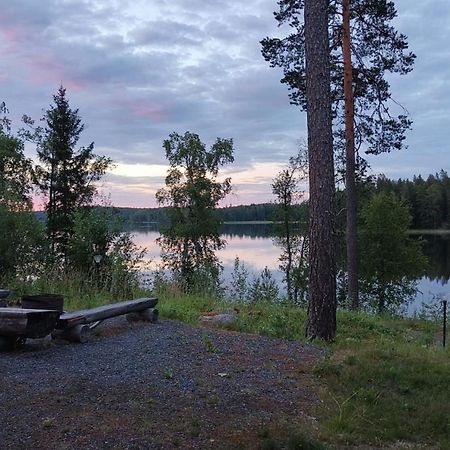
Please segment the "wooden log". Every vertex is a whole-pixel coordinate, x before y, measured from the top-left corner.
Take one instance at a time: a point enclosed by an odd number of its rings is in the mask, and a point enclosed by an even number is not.
[[[133,312],[141,311],[145,309],[152,308],[157,304],[158,300],[155,298],[142,298],[134,300],[126,301],[113,304],[106,305],[99,307],[85,310],[63,313],[60,317],[56,325],[56,329],[64,329],[71,328],[77,325],[86,324],[111,318]]]
[[[55,330],[52,334],[53,337],[67,340],[73,342],[85,343],[88,342],[91,336],[91,328],[86,324],[80,324],[73,327],[62,330]]]
[[[126,316],[127,321],[130,322],[142,321],[154,323],[158,321],[159,315],[159,311],[155,308],[149,308],[142,311],[129,313]]]
[[[41,338],[51,333],[55,326],[60,315],[60,312],[51,310],[33,310],[18,308],[0,308],[0,336],[7,336],[18,337],[20,336],[32,338]]]

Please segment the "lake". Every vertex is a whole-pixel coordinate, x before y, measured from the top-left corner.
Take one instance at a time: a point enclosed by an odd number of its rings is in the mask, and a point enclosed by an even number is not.
[[[268,224],[224,224],[221,230],[222,236],[227,242],[226,248],[216,253],[224,267],[223,278],[226,286],[232,272],[235,258],[238,257],[245,265],[250,274],[250,279],[261,272],[265,267],[269,268],[283,291],[282,274],[278,267],[278,258],[280,254],[280,248],[274,245],[272,238],[272,226]],[[430,261],[424,277],[418,280],[418,292],[415,299],[408,307],[408,315],[412,315],[419,310],[422,302],[429,303],[438,295],[450,296],[450,234],[443,235],[423,235],[415,238],[422,239],[424,251]],[[154,270],[160,262],[160,249],[156,242],[160,234],[155,227],[143,227],[131,230],[133,240],[138,246],[147,248],[147,259]]]

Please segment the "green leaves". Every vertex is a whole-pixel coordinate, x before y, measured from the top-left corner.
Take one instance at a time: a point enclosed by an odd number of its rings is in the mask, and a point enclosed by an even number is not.
[[[170,166],[166,178],[166,187],[157,191],[156,198],[160,204],[169,206],[168,212],[169,226],[162,230],[162,234],[158,241],[162,249],[163,263],[181,277],[185,286],[190,287],[196,278],[195,272],[203,274],[205,268],[213,279],[218,277],[220,267],[214,252],[226,245],[219,237],[219,229],[220,222],[215,213],[218,204],[231,190],[231,180],[228,178],[221,182],[217,180],[220,167],[233,161],[233,143],[231,139],[218,138],[208,151],[197,134],[187,132],[183,135],[173,132],[163,144]]]
[[[395,307],[403,303],[415,292],[413,280],[420,274],[426,263],[426,259],[421,250],[420,242],[411,240],[407,234],[411,219],[407,205],[398,199],[392,194],[382,192],[374,195],[361,212],[361,243],[360,247],[361,271],[363,278],[362,288],[366,295],[374,298],[376,307],[380,313],[387,308]]]
[[[31,208],[31,204],[30,193],[32,189],[33,170],[31,160],[25,157],[24,152],[24,145],[21,139],[12,135],[10,127],[10,120],[6,116],[0,119],[0,205],[6,206],[8,210],[13,211],[22,210]],[[0,103],[0,113],[7,113],[4,103]]]

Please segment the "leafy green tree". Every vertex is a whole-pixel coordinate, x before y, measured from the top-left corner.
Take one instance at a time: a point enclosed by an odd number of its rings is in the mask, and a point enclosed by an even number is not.
[[[231,275],[231,282],[227,290],[229,299],[235,302],[244,302],[248,299],[249,289],[248,283],[249,273],[244,263],[241,263],[239,257],[235,257],[233,271]]]
[[[394,194],[381,192],[374,195],[363,209],[361,213],[361,247],[360,260],[362,280],[362,294],[369,306],[381,313],[389,309],[393,310],[407,301],[415,292],[415,281],[422,273],[425,267],[426,259],[422,252],[420,242],[410,239],[407,233],[411,220],[408,207],[405,203],[397,199]]]
[[[273,302],[277,300],[279,295],[279,289],[277,283],[268,267],[265,267],[259,276],[254,279],[249,288],[249,300],[254,303],[261,302]]]
[[[69,267],[74,271],[82,275],[81,280],[92,282],[100,289],[106,291],[116,297],[120,296],[127,297],[131,295],[134,288],[138,287],[140,278],[139,271],[142,265],[145,249],[140,249],[133,243],[129,234],[122,231],[122,222],[116,209],[108,207],[87,207],[78,209],[74,214],[73,219],[74,223],[73,230],[68,242],[67,254]],[[95,258],[99,258],[96,263]]]
[[[32,205],[30,194],[32,189],[32,165],[30,160],[25,157],[23,142],[11,133],[11,123],[7,116],[7,110],[4,103],[0,103],[0,239],[0,284],[11,284],[16,278],[23,280],[30,276],[38,276],[44,265],[44,257],[47,253],[46,242],[42,227],[30,210]]]
[[[5,285],[13,283],[15,279],[25,280],[30,277],[38,277],[40,273],[44,270],[48,248],[43,227],[31,212],[27,211],[12,211],[6,206],[0,203],[0,285]]]
[[[196,271],[208,268],[213,278],[218,278],[220,264],[214,252],[224,247],[225,243],[219,236],[220,221],[216,214],[216,206],[231,190],[231,179],[227,178],[221,182],[217,180],[220,167],[233,161],[233,143],[231,139],[218,138],[208,151],[197,134],[187,132],[183,135],[173,132],[163,144],[170,166],[166,178],[166,187],[159,190],[156,195],[159,204],[169,206],[168,213],[169,225],[163,229],[159,242],[163,252],[163,263],[180,276],[186,287],[191,288]]]
[[[7,111],[4,103],[0,103],[0,120],[0,204],[5,206],[9,210],[25,210],[31,208],[31,200],[30,196],[32,188],[32,167],[31,160],[25,157],[24,152],[24,145],[22,141],[11,134],[11,125],[9,120],[6,115]]]
[[[284,274],[284,280],[286,284],[288,300],[298,303],[300,297],[305,301],[305,288],[307,285],[307,280],[305,280],[307,265],[307,238],[300,231],[295,203],[299,201],[303,196],[303,192],[299,189],[299,183],[307,177],[307,155],[306,150],[296,157],[290,159],[288,167],[279,172],[272,182],[272,191],[277,199],[277,211],[275,216],[277,236],[274,242],[283,249],[282,253],[280,257],[280,268]]]
[[[90,205],[96,193],[96,183],[111,165],[111,159],[94,154],[94,143],[76,150],[77,144],[84,129],[78,110],[71,109],[66,94],[66,90],[61,86],[53,97],[55,104],[46,111],[43,119],[45,123],[45,127],[34,127],[34,121],[25,116],[23,121],[31,127],[31,131],[23,131],[23,135],[37,144],[38,157],[41,164],[36,169],[36,177],[39,188],[46,195],[47,227],[47,232],[52,244],[52,248],[58,254],[65,257],[69,238],[73,232],[73,216],[78,207]]]

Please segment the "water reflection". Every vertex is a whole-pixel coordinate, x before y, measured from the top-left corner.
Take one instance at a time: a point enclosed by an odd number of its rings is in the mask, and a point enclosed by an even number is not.
[[[224,278],[228,278],[233,269],[234,260],[237,256],[244,263],[251,274],[259,274],[266,266],[272,271],[275,278],[281,283],[282,275],[278,269],[280,249],[274,245],[272,238],[274,234],[273,226],[269,224],[226,224],[221,227],[222,236],[227,242],[226,248],[216,253],[224,267]],[[422,301],[427,303],[437,295],[450,295],[450,288],[448,284],[450,277],[450,235],[427,235],[416,238],[422,239],[424,251],[430,261],[424,277],[417,281],[419,291],[415,301],[408,308],[409,315],[419,308]],[[155,240],[160,236],[155,225],[132,230],[133,240],[137,245],[147,248],[147,260],[151,261],[151,267],[156,269],[160,261],[160,249]]]
[[[422,239],[424,252],[428,258],[429,262],[429,266],[426,274],[427,278],[443,285],[447,284],[450,277],[450,234],[444,235],[426,235],[419,237]]]

